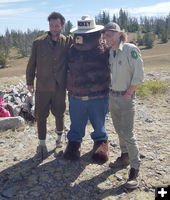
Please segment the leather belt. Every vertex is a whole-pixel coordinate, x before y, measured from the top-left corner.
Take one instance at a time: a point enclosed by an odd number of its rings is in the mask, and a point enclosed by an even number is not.
[[[102,98],[106,98],[107,96],[108,95],[96,96],[77,96],[71,95],[69,96],[73,97],[77,99],[81,99],[79,100],[85,101],[95,99]]]
[[[109,91],[113,94],[120,95],[126,95],[124,94],[128,91],[117,91],[111,90]]]

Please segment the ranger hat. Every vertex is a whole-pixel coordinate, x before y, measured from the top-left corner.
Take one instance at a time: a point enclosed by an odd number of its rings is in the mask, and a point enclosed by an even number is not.
[[[71,29],[70,32],[71,32],[75,34],[82,34],[96,32],[102,30],[103,30],[104,26],[100,25],[96,25],[95,20],[89,16],[88,15],[86,16],[82,16],[82,18],[81,19],[77,21],[77,27]]]

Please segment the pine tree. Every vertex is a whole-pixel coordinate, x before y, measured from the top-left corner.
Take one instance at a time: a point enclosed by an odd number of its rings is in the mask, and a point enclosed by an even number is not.
[[[63,33],[64,35],[68,35],[71,34],[70,31],[72,29],[73,25],[70,20],[68,20],[65,25],[64,32]]]
[[[148,48],[152,48],[154,44],[155,36],[153,33],[154,32],[148,32],[146,33],[145,33],[143,37],[143,41],[146,47]]]

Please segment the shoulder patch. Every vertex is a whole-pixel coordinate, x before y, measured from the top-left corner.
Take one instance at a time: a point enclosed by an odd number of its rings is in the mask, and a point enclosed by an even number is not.
[[[132,50],[131,53],[131,55],[133,59],[137,59],[138,57],[138,53],[134,50]]]

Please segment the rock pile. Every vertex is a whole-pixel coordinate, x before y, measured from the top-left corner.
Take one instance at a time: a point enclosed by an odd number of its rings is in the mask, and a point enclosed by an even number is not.
[[[6,85],[0,88],[0,96],[2,96],[4,101],[7,103],[6,109],[9,111],[12,118],[9,120],[13,120],[15,121],[18,116],[22,117],[26,121],[28,121],[32,123],[35,121],[34,113],[35,109],[34,100],[34,95],[32,95],[27,91],[26,86],[22,81],[19,81],[19,83],[17,86],[11,85]],[[8,117],[6,118],[0,118],[1,122],[3,119],[3,124],[6,123],[8,124],[9,122]],[[21,118],[17,118],[20,119],[19,122],[21,119]],[[5,127],[7,128],[6,124]],[[2,130],[2,125],[1,128]],[[14,118],[15,116],[15,120]]]

